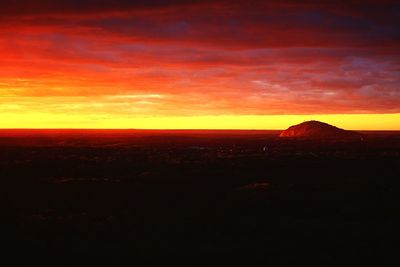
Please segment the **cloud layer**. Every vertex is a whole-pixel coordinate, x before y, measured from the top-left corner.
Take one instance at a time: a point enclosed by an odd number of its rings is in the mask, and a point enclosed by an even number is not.
[[[393,1],[347,1],[339,2],[309,1],[302,3],[295,1],[249,1],[245,5],[239,1],[196,1],[189,4],[185,1],[95,1],[88,0],[72,1],[57,1],[35,0],[18,2],[7,0],[0,3],[0,113],[49,112],[55,113],[147,116],[216,115],[309,114],[348,113],[400,113],[400,103],[400,5]]]

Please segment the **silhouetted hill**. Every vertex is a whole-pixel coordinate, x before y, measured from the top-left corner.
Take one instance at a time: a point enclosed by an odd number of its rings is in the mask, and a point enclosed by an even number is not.
[[[280,137],[298,138],[317,139],[360,139],[363,137],[359,133],[338,128],[329,124],[317,121],[308,121],[292,126],[280,133]]]

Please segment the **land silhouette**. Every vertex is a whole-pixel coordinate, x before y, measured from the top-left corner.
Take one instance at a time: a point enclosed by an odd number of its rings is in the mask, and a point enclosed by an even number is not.
[[[40,261],[42,265],[73,266],[94,265],[120,266],[174,264],[224,265],[228,264],[257,265],[296,265],[302,261],[314,266],[342,266],[342,262],[354,266],[376,263],[381,266],[398,261],[398,252],[392,244],[398,241],[397,230],[400,220],[397,210],[400,202],[400,132],[362,132],[364,140],[282,138],[279,131],[190,131],[30,130],[1,130],[0,135],[0,192],[3,199],[2,239],[5,246],[3,260],[21,266]],[[313,137],[315,128],[319,136],[326,136],[326,129],[336,134],[344,132],[317,122],[310,122],[290,129]]]
[[[281,132],[280,137],[287,138],[295,138],[318,139],[335,139],[339,140],[358,139],[362,139],[362,134],[352,131],[345,130],[320,121],[311,120],[292,126],[285,130]]]

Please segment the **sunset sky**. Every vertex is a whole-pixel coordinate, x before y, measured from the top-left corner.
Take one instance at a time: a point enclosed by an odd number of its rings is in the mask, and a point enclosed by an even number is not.
[[[159,1],[29,0],[23,1],[1,0],[0,6],[0,128],[181,128],[282,129],[304,120],[317,119],[349,129],[400,129],[400,1],[265,1],[190,1]]]

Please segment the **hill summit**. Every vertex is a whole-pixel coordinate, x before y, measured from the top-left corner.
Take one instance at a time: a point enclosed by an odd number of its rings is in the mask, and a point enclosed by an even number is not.
[[[281,132],[280,137],[289,138],[294,138],[317,139],[361,139],[361,135],[356,132],[345,130],[323,122],[312,120],[313,121],[308,121],[292,126],[285,130]]]

